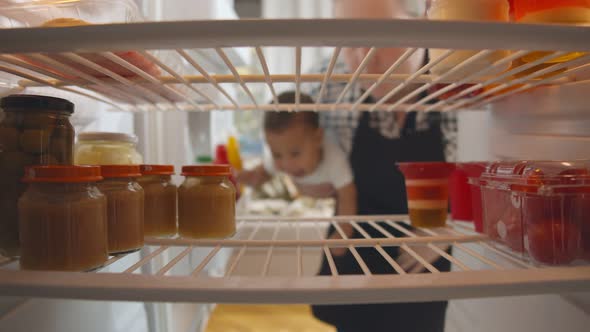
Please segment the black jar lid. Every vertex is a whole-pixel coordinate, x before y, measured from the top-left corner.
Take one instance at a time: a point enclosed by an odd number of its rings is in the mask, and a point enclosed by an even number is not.
[[[47,96],[35,95],[16,94],[5,97],[0,100],[0,108],[5,109],[16,109],[36,111],[50,110],[55,111],[62,111],[70,114],[74,112],[74,104],[68,100],[60,98]]]

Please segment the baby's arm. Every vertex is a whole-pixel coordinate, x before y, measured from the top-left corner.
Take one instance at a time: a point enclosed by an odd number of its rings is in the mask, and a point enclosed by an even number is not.
[[[270,174],[266,171],[262,164],[251,170],[245,170],[238,173],[236,178],[238,183],[243,184],[247,186],[257,187],[261,185],[267,181],[271,178]]]
[[[351,216],[356,215],[357,211],[357,205],[356,188],[353,182],[337,190],[336,195],[336,215],[345,216]]]

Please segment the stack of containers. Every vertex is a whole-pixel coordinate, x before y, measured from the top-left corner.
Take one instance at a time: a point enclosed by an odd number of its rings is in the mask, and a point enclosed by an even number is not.
[[[481,190],[481,196],[483,205],[484,233],[499,243],[501,248],[507,249],[521,257],[531,259],[534,263],[546,265],[561,265],[590,260],[590,161],[511,161],[491,163],[477,182]]]

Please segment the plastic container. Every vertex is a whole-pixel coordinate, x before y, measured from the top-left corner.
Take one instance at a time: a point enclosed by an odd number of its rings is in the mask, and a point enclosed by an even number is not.
[[[402,173],[404,174],[408,201],[409,216],[412,225],[418,227],[440,227],[445,226],[447,218],[449,194],[449,177],[455,167],[453,163],[437,162],[408,162],[397,164]]]
[[[53,1],[26,1],[0,6],[0,16],[5,17],[4,23],[5,27],[13,28],[20,27],[63,27],[98,24],[135,22],[143,20],[135,3],[127,0],[93,0]],[[158,67],[142,55],[134,51],[119,51],[114,53],[129,62],[152,75],[159,75],[160,71]],[[135,73],[95,53],[80,53],[81,56],[124,77],[136,77]],[[58,54],[44,54],[57,61],[95,77],[106,77],[105,74],[89,68]],[[77,78],[76,75],[58,70],[26,55],[21,54],[16,56],[29,63],[67,78]]]
[[[466,221],[470,222],[474,220],[473,207],[473,200],[471,188],[468,181],[469,177],[478,178],[485,169],[487,163],[477,162],[472,162],[470,163],[457,163],[455,169],[451,175],[450,182],[450,191],[451,213],[452,219],[458,221]]]
[[[432,20],[457,20],[480,21],[490,21],[509,22],[509,3],[505,0],[433,0],[431,6],[428,11],[428,18]],[[474,72],[482,70],[489,67],[495,62],[507,56],[509,51],[496,51],[491,53],[487,56],[464,67],[456,72],[451,76],[455,78],[461,78]],[[455,52],[439,63],[431,68],[431,72],[438,75],[441,75],[452,69],[472,56],[478,53],[478,51],[464,50],[460,50]],[[441,57],[446,50],[442,49],[429,49],[430,61],[434,61]],[[506,70],[510,66],[509,62],[505,67],[499,67],[486,74],[492,76]]]
[[[32,0],[28,1],[17,1],[5,2],[0,6],[1,10],[0,16],[7,18],[9,20],[3,21],[6,27],[10,28],[25,27],[35,27],[40,26],[49,20],[61,18],[70,18],[82,20],[90,22],[94,24],[123,23],[135,22],[142,20],[139,10],[133,1],[127,0],[70,0],[66,1],[58,0],[35,1]]]
[[[144,212],[144,236],[174,236],[177,232],[177,187],[172,183],[171,176],[174,175],[174,165],[141,165],[140,168],[142,175],[138,180],[138,182],[144,190],[145,197]]]
[[[34,95],[14,95],[3,98],[0,103],[0,166],[0,213],[0,254],[7,256],[18,256],[18,225],[17,200],[24,191],[26,187],[21,181],[26,166],[37,165],[72,164],[73,154],[74,130],[69,119],[74,110],[74,104],[64,99]]]
[[[20,263],[22,269],[47,270],[82,271],[98,268],[108,260],[107,247],[107,204],[105,196],[97,189],[96,182],[101,180],[100,168],[95,166],[34,166],[27,169],[24,179],[30,185],[19,201],[21,254]]]
[[[79,165],[138,165],[143,162],[143,158],[137,150],[137,137],[131,134],[104,132],[88,132],[78,134],[78,140],[75,150],[75,163]]]
[[[226,238],[231,236],[236,232],[235,217],[236,190],[229,178],[231,171],[229,165],[200,165],[196,166],[184,166],[181,174],[187,178],[178,189],[178,230],[180,236],[191,238]]]
[[[141,186],[137,183],[137,178],[141,176],[139,165],[103,165],[101,168],[101,173],[104,179],[99,185],[99,189],[107,198],[108,243],[108,251],[112,254],[118,254],[132,252],[142,248],[144,241],[144,191]]]
[[[480,178],[484,208],[484,219],[485,233],[519,254],[527,254],[537,264],[558,265],[568,264],[581,259],[588,259],[588,239],[590,216],[590,161],[515,161],[492,163]]]
[[[483,221],[483,211],[481,190],[479,184],[479,179],[481,175],[485,170],[488,164],[485,162],[474,162],[472,163],[465,163],[457,165],[466,173],[469,185],[469,190],[471,197],[471,210],[472,218],[476,231],[482,233],[484,232]]]

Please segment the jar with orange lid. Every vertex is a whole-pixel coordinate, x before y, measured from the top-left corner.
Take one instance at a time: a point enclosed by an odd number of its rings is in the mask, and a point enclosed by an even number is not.
[[[97,182],[102,180],[99,166],[30,166],[26,171],[23,181],[28,184],[28,188],[18,201],[21,253],[20,262],[22,269],[45,270],[85,271],[101,267],[108,260],[107,239],[107,198],[97,189]]]
[[[177,230],[177,189],[176,185],[172,183],[171,177],[174,173],[174,165],[141,165],[140,170],[142,175],[138,180],[138,182],[144,190],[145,197],[144,212],[144,236],[172,236],[176,234]]]
[[[584,25],[590,24],[590,0],[513,0],[515,20],[524,23],[540,23],[561,24]],[[584,55],[584,52],[572,52],[545,62],[548,63],[558,63],[568,61]],[[550,50],[541,52],[532,52],[522,57],[523,62],[531,62],[551,54]]]
[[[98,186],[107,199],[108,248],[109,253],[114,254],[128,253],[140,249],[144,243],[144,191],[137,181],[141,175],[139,165],[101,165],[101,174],[105,180],[100,182]]]
[[[182,175],[186,177],[183,183],[178,189],[178,231],[181,236],[191,238],[224,238],[232,236],[236,232],[235,217],[235,205],[236,189],[230,180],[231,170],[229,165],[200,165],[196,166],[183,166]]]

